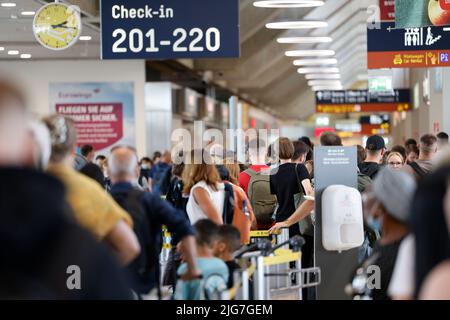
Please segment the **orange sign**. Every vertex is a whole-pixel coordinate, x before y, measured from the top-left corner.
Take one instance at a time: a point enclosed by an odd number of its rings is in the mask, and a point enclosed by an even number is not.
[[[316,113],[340,113],[375,112],[394,112],[409,111],[411,106],[407,103],[374,103],[370,104],[320,104],[316,106]]]
[[[414,51],[392,52],[368,52],[368,69],[377,69],[389,67],[394,68],[405,68],[428,67],[445,67],[450,66],[450,62],[449,51],[431,50],[433,51]]]

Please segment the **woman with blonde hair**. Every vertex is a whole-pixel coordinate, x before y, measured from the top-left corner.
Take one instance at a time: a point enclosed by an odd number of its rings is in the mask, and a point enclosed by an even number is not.
[[[209,153],[202,150],[195,150],[188,154],[185,160],[185,168],[183,172],[183,181],[184,187],[183,192],[189,195],[186,210],[192,225],[198,221],[204,219],[209,219],[219,225],[223,223],[223,213],[225,193],[224,186],[215,165],[212,164]]]
[[[398,152],[390,152],[386,159],[386,163],[389,168],[394,169],[401,169],[405,164],[405,160],[402,155]]]

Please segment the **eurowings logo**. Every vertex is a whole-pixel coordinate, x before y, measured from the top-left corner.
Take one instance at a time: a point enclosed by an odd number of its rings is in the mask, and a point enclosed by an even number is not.
[[[87,100],[91,98],[95,95],[98,95],[101,91],[101,89],[99,88],[95,88],[97,89],[87,91],[67,92],[59,92],[58,97],[61,99],[85,99]]]

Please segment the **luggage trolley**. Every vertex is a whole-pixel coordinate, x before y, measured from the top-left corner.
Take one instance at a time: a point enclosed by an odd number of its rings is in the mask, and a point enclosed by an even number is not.
[[[297,299],[302,300],[302,289],[319,285],[321,280],[320,268],[316,267],[312,268],[302,269],[301,260],[301,254],[300,250],[304,243],[304,238],[297,236],[289,239],[289,233],[288,229],[283,229],[281,233],[277,236],[277,245],[273,246],[268,240],[258,242],[253,245],[257,247],[259,251],[242,254],[242,257],[251,260],[251,266],[247,269],[240,272],[238,276],[241,282],[240,292],[236,293],[236,298],[246,300],[250,298],[250,279],[253,279],[253,296],[255,300],[292,299]],[[291,246],[292,250],[288,248]]]

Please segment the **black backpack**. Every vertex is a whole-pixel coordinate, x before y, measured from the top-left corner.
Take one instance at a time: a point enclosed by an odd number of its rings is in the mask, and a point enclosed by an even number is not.
[[[419,178],[419,180],[422,180],[428,174],[415,162],[413,162],[408,165],[412,168]]]
[[[156,244],[153,240],[151,222],[144,208],[143,197],[146,193],[140,190],[134,189],[126,193],[114,194],[113,197],[122,208],[129,213],[133,221],[133,228],[141,247],[141,253],[126,267],[132,277],[133,285],[133,289],[138,293],[148,293],[146,286],[152,278],[152,272],[156,272],[156,281],[159,277],[159,252]]]
[[[223,212],[223,223],[226,224],[232,224],[233,220],[235,203],[233,187],[230,183],[224,183],[225,189],[224,207]]]
[[[162,195],[166,195],[169,189],[172,175],[171,173],[172,169],[171,165],[167,168],[161,168],[157,163],[156,167],[152,180],[152,192],[156,194]]]

